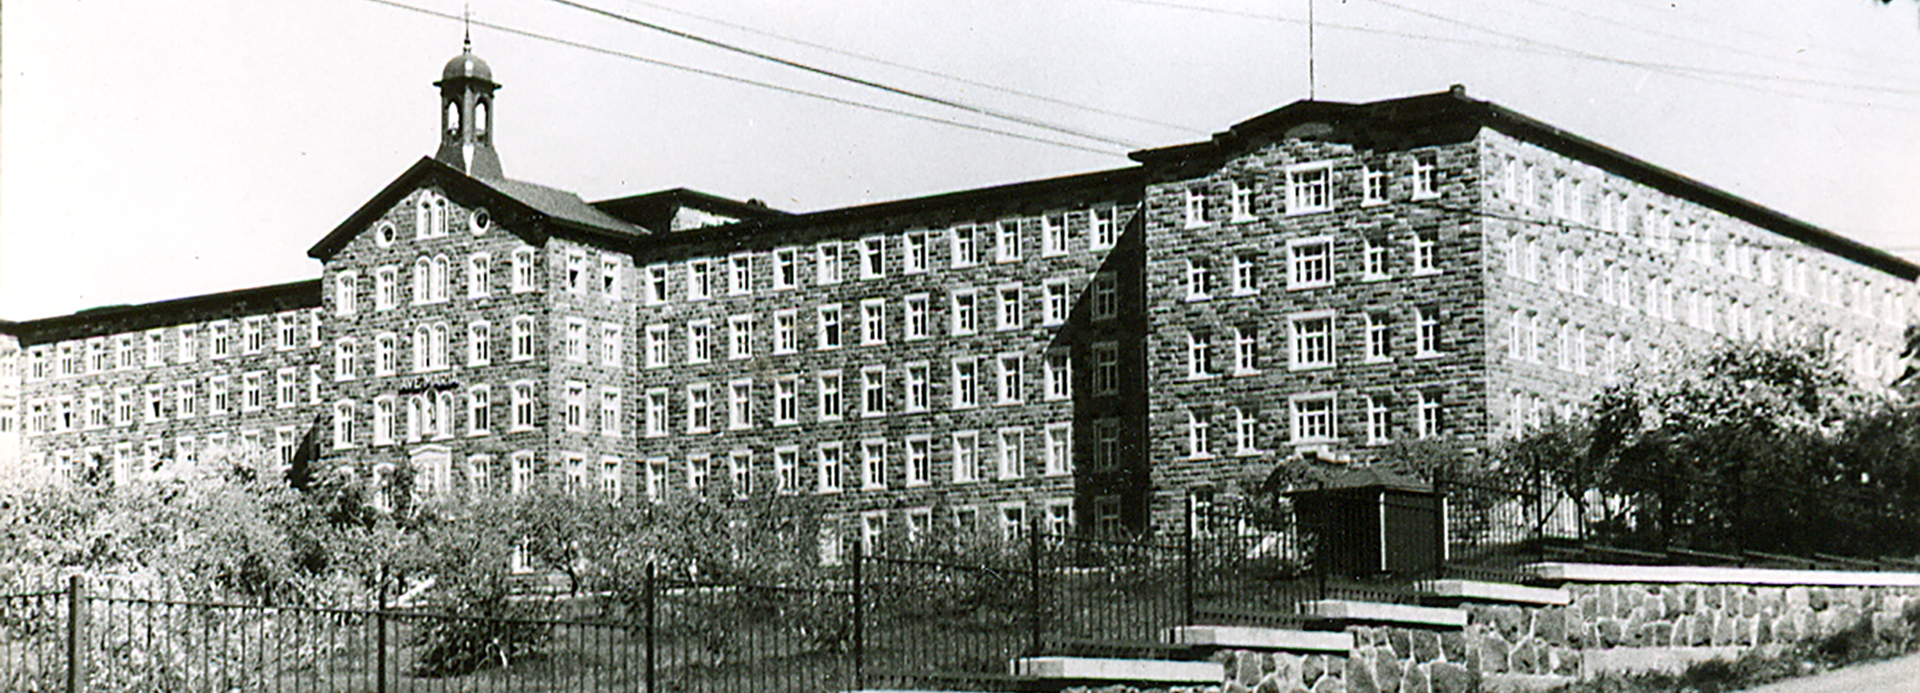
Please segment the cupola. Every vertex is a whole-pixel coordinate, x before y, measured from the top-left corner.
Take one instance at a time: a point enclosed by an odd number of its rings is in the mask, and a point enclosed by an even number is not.
[[[500,85],[493,80],[490,68],[485,61],[472,54],[469,38],[464,42],[463,51],[446,64],[440,81],[434,83],[441,93],[441,142],[435,158],[472,176],[503,179],[503,172],[493,144],[493,97]]]

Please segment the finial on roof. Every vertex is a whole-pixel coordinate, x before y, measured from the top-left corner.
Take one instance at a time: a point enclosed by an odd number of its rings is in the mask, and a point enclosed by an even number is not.
[[[471,53],[471,19],[470,4],[463,4],[463,25],[464,29],[463,48],[463,52]]]

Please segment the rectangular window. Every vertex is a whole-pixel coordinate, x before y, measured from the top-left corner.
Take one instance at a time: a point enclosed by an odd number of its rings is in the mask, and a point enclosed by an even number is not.
[[[1412,257],[1413,273],[1418,274],[1429,274],[1438,272],[1436,260],[1437,230],[1416,230],[1412,240]]]
[[[1286,171],[1288,186],[1288,197],[1287,214],[1298,214],[1327,211],[1332,209],[1331,167],[1327,162],[1289,167]]]
[[[797,401],[798,397],[798,380],[788,375],[775,380],[774,401],[774,425],[791,425],[797,423],[798,419]]]
[[[616,368],[622,365],[623,358],[624,326],[617,323],[600,323],[600,353],[602,365]]]
[[[357,295],[357,274],[351,271],[339,273],[336,278],[336,287],[335,298],[336,314],[342,316],[351,316],[356,313]]]
[[[997,438],[996,455],[997,478],[1005,480],[1021,478],[1025,474],[1024,439],[1024,428],[1008,428],[999,430]]]
[[[470,324],[468,330],[468,350],[467,359],[469,366],[480,366],[487,365],[490,361],[491,328],[489,323],[483,321]]]
[[[1064,476],[1073,474],[1071,450],[1071,423],[1054,423],[1046,426],[1044,434],[1044,474],[1051,476]]]
[[[531,430],[536,424],[536,404],[532,383],[520,382],[512,384],[510,393],[512,413],[511,427],[514,431]]]
[[[645,279],[643,285],[643,300],[646,304],[653,305],[664,304],[668,299],[668,276],[669,266],[664,263],[655,263],[645,268]]]
[[[586,323],[581,318],[568,318],[565,324],[563,350],[567,361],[582,362],[587,362],[587,348]]]
[[[861,487],[865,489],[878,489],[886,487],[886,441],[882,439],[862,440],[860,444],[861,460]]]
[[[1190,329],[1188,335],[1187,353],[1188,379],[1203,379],[1213,377],[1215,373],[1212,361],[1212,333],[1204,329]]]
[[[953,482],[958,483],[967,483],[981,479],[978,467],[979,448],[977,431],[958,431],[952,434],[953,446]]]
[[[979,376],[977,359],[969,357],[959,357],[952,360],[953,382],[953,408],[958,409],[972,408],[978,405]]]
[[[570,431],[585,431],[586,384],[575,380],[564,383],[563,415],[565,428]]]
[[[712,462],[710,456],[703,454],[697,454],[689,457],[687,461],[687,473],[688,489],[697,497],[704,497],[707,489],[707,481]]]
[[[569,249],[566,255],[566,288],[568,292],[578,293],[585,290],[588,282],[587,275],[588,268],[587,261],[584,251],[577,249]]]
[[[645,366],[649,368],[666,367],[670,361],[669,345],[670,341],[670,326],[657,324],[647,326],[644,339],[645,343]]]
[[[1334,316],[1329,312],[1296,315],[1290,318],[1291,332],[1291,369],[1330,367],[1334,364],[1333,331]]]
[[[1042,252],[1043,256],[1054,256],[1063,255],[1068,252],[1068,236],[1067,218],[1065,214],[1056,212],[1042,216],[1041,221]]]
[[[997,286],[997,326],[999,330],[1012,330],[1021,328],[1021,299],[1022,287],[1017,284]]]
[[[1332,393],[1295,396],[1291,401],[1293,425],[1292,435],[1294,444],[1302,444],[1332,442],[1335,438],[1335,403]]]
[[[711,360],[714,353],[713,334],[713,326],[710,320],[695,320],[688,323],[688,345],[686,357],[689,363],[705,363]]]
[[[145,347],[146,356],[145,364],[150,367],[164,366],[164,331],[159,328],[146,332]],[[194,339],[196,328],[190,324],[180,327],[180,338],[175,356],[179,363],[192,363],[198,352],[197,343]],[[44,367],[46,352],[42,352],[42,372],[40,377],[46,377]]]
[[[929,255],[930,232],[924,231],[911,231],[904,235],[904,250],[903,265],[905,274],[916,274],[926,272],[930,266]]]
[[[1387,184],[1388,174],[1386,170],[1370,166],[1364,166],[1361,174],[1363,185],[1362,205],[1377,205],[1387,203]]]
[[[704,300],[714,296],[717,288],[716,276],[718,269],[715,261],[708,259],[696,259],[688,261],[688,300]]]
[[[599,429],[602,436],[617,437],[621,435],[621,418],[622,404],[621,391],[617,388],[602,388],[601,392],[599,412]]]
[[[1189,188],[1182,191],[1183,211],[1184,226],[1189,229],[1200,228],[1205,226],[1207,222],[1206,211],[1207,203],[1205,190],[1197,188]]]
[[[398,304],[398,268],[394,266],[383,266],[375,269],[374,306],[377,311],[384,311],[394,309]]]
[[[903,301],[905,317],[905,339],[910,340],[924,339],[930,337],[929,297],[925,294],[913,294],[904,297]]]
[[[1258,372],[1258,329],[1254,327],[1229,328],[1229,333],[1232,344],[1234,372],[1240,375],[1250,375]]]
[[[656,437],[665,436],[668,431],[668,399],[669,393],[666,388],[655,388],[647,390],[644,405],[644,428],[646,437]]]
[[[1416,415],[1416,421],[1418,428],[1418,436],[1422,438],[1439,438],[1443,432],[1442,421],[1443,407],[1441,393],[1437,391],[1420,391]]]
[[[1071,361],[1069,348],[1061,347],[1048,350],[1045,355],[1043,369],[1045,400],[1058,401],[1069,399],[1071,395]]]
[[[467,286],[467,295],[469,299],[484,299],[490,296],[490,257],[485,253],[478,253],[470,256],[466,266],[465,282]],[[381,280],[376,276],[376,291],[378,291]]]
[[[844,342],[841,306],[837,304],[826,304],[818,307],[819,334],[818,348],[823,350],[840,348]]]
[[[1024,400],[1023,383],[1023,356],[1017,352],[998,356],[999,374],[997,392],[997,402],[1002,405],[1019,403]]]
[[[296,315],[292,313],[281,313],[275,317],[277,338],[276,349],[280,351],[286,351],[296,349],[299,342],[300,330]]]
[[[841,491],[843,487],[843,472],[842,468],[843,456],[842,444],[837,443],[824,443],[819,446],[818,455],[819,489],[820,493],[835,493]]]
[[[1229,183],[1229,210],[1230,220],[1236,222],[1243,222],[1253,219],[1252,210],[1252,187],[1246,183],[1236,180]]]
[[[1257,255],[1252,253],[1243,253],[1235,255],[1232,259],[1232,286],[1233,294],[1237,296],[1253,295],[1259,293],[1259,259]]]
[[[752,454],[750,450],[738,449],[730,452],[728,458],[728,473],[734,499],[743,499],[749,497],[753,491],[752,476]]]
[[[1095,320],[1103,320],[1115,318],[1118,312],[1118,281],[1117,274],[1111,271],[1102,271],[1095,274],[1093,280],[1091,313]]]
[[[1024,220],[1008,219],[999,221],[997,225],[997,232],[994,245],[996,263],[1007,263],[1016,262],[1021,259],[1021,230]]]
[[[774,452],[776,493],[784,495],[797,493],[802,487],[800,481],[799,449],[791,446],[777,447]]]
[[[952,228],[952,267],[957,268],[962,268],[974,266],[980,263],[978,238],[976,238],[977,227],[970,225],[959,225]]]
[[[752,379],[737,379],[729,382],[728,397],[728,420],[729,428],[735,430],[744,430],[752,427],[751,405],[752,401]]]
[[[885,414],[885,366],[868,366],[861,369],[861,403],[862,415],[868,417],[881,416]]]
[[[1248,414],[1242,409],[1234,406],[1231,410],[1234,425],[1233,432],[1235,447],[1235,454],[1241,456],[1256,454],[1260,451],[1256,441],[1257,418]]]
[[[1367,407],[1367,445],[1382,445],[1390,442],[1391,411],[1386,396],[1370,395],[1366,397]]]
[[[842,398],[842,377],[840,371],[827,371],[819,374],[819,414],[822,421],[838,420],[843,416],[844,409]]]
[[[1416,199],[1438,197],[1437,178],[1437,153],[1430,151],[1414,152],[1412,159],[1412,197]]]
[[[1043,288],[1043,306],[1042,325],[1046,327],[1056,327],[1065,323],[1070,305],[1069,300],[1069,287],[1068,280],[1062,279],[1054,279],[1046,282]]]
[[[863,345],[877,345],[885,343],[885,298],[862,300],[861,305],[861,333]]]
[[[930,372],[929,365],[923,361],[904,365],[905,374],[904,379],[905,398],[904,409],[908,413],[925,411],[929,408],[930,398],[929,376]]]
[[[1417,336],[1417,356],[1435,356],[1441,354],[1441,328],[1438,309],[1430,306],[1420,306],[1415,308],[1416,314]]]
[[[491,395],[490,388],[485,385],[476,385],[469,390],[468,403],[468,410],[469,436],[475,436],[487,435],[491,429]],[[390,407],[392,400],[387,400]]]
[[[290,408],[298,405],[300,389],[298,375],[298,369],[290,367],[276,370],[276,405],[281,408]],[[192,382],[182,384],[188,390],[192,390]]]
[[[836,242],[826,242],[818,245],[816,249],[816,260],[817,268],[816,283],[820,285],[838,284],[841,280],[842,262],[840,251],[840,245]]]
[[[776,290],[786,290],[796,288],[798,284],[798,273],[799,249],[789,247],[773,250],[773,265],[772,288]]]
[[[728,320],[728,355],[730,359],[744,359],[752,357],[752,314],[730,316]]]
[[[1116,244],[1119,233],[1118,226],[1118,208],[1106,207],[1094,207],[1089,212],[1089,242],[1091,247],[1096,250],[1110,248]]]
[[[905,486],[923,486],[930,483],[931,451],[931,438],[925,435],[915,435],[906,437],[904,449],[905,457]]]
[[[1386,361],[1392,358],[1391,352],[1392,318],[1387,312],[1369,312],[1364,315],[1364,335],[1366,359],[1370,361]]]
[[[1191,301],[1207,300],[1211,297],[1212,287],[1212,271],[1211,262],[1205,259],[1191,258],[1186,261],[1186,300]]]
[[[688,416],[687,431],[694,434],[705,433],[712,429],[713,421],[712,416],[713,412],[712,389],[710,385],[702,383],[688,385]]]
[[[1289,291],[1329,286],[1333,284],[1332,239],[1325,237],[1292,240],[1288,242],[1289,262]]]
[[[229,323],[225,321],[216,321],[209,325],[211,354],[214,359],[223,359],[233,354],[233,342]]]
[[[956,336],[974,334],[978,322],[978,296],[976,291],[969,289],[961,289],[953,291],[953,317],[952,334]]]
[[[1109,395],[1118,393],[1119,381],[1119,350],[1117,342],[1104,342],[1095,344],[1092,348],[1094,367],[1092,386],[1095,395]]]
[[[344,338],[335,344],[335,379],[339,381],[351,380],[357,377],[357,344],[350,338]]]
[[[1212,457],[1211,426],[1210,412],[1204,409],[1193,409],[1186,412],[1187,422],[1187,457],[1192,458],[1207,458]]]
[[[860,278],[864,280],[877,279],[885,276],[885,238],[881,236],[871,236],[860,239]]]
[[[727,288],[729,295],[747,295],[751,293],[751,253],[736,253],[729,256],[728,263]]]

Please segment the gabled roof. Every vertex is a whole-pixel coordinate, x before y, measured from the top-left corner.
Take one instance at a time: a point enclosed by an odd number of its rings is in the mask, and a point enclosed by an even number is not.
[[[789,216],[788,212],[774,209],[759,200],[740,201],[685,188],[676,188],[662,191],[592,202],[593,207],[657,233],[668,233],[675,214],[682,208],[691,208],[730,218],[747,221]]]
[[[0,331],[18,336],[23,346],[116,333],[139,331],[165,326],[317,307],[321,305],[321,288],[319,278],[288,283],[250,288],[135,305],[114,305],[86,309],[70,314],[0,325]]]
[[[1499,105],[1467,97],[1464,87],[1456,86],[1444,92],[1358,104],[1302,100],[1231,126],[1206,141],[1133,152],[1129,157],[1148,164],[1171,165],[1222,160],[1261,138],[1282,137],[1295,127],[1318,123],[1328,128],[1311,136],[1371,147],[1402,147],[1465,141],[1476,136],[1480,128],[1489,128],[1610,171],[1676,197],[1679,197],[1909,281],[1920,275],[1920,265],[1610,148]]]
[[[423,157],[354,212],[308,251],[309,256],[324,261],[343,248],[351,239],[410,193],[424,185],[437,184],[456,194],[484,198],[495,221],[512,232],[528,233],[536,226],[548,232],[576,232],[584,235],[628,241],[648,234],[647,230],[616,218],[590,205],[573,193],[522,181],[469,176],[455,168],[429,157]]]

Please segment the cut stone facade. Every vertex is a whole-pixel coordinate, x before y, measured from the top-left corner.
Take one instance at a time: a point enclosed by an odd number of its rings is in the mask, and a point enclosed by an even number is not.
[[[84,480],[255,439],[284,456],[315,425],[327,471],[385,482],[401,469],[424,496],[557,483],[631,497],[813,494],[841,521],[842,536],[881,539],[952,523],[1120,533],[1176,526],[1183,496],[1261,476],[1297,453],[1364,458],[1391,441],[1434,437],[1476,448],[1580,402],[1634,364],[1662,364],[1713,340],[1824,339],[1866,382],[1888,379],[1920,268],[1455,91],[1368,104],[1297,103],[1235,126],[1206,142],[1138,152],[1134,167],[797,215],[682,189],[589,203],[569,193],[509,179],[459,151],[417,163],[313,246],[319,280],[1,325],[19,349],[1,347],[0,452],[23,468]],[[443,97],[465,103],[497,88],[485,63],[465,53],[450,64]],[[493,143],[492,117],[448,122]],[[283,321],[297,322],[297,340],[278,344]],[[216,331],[232,354],[212,355]],[[246,343],[263,322],[264,348]]]

